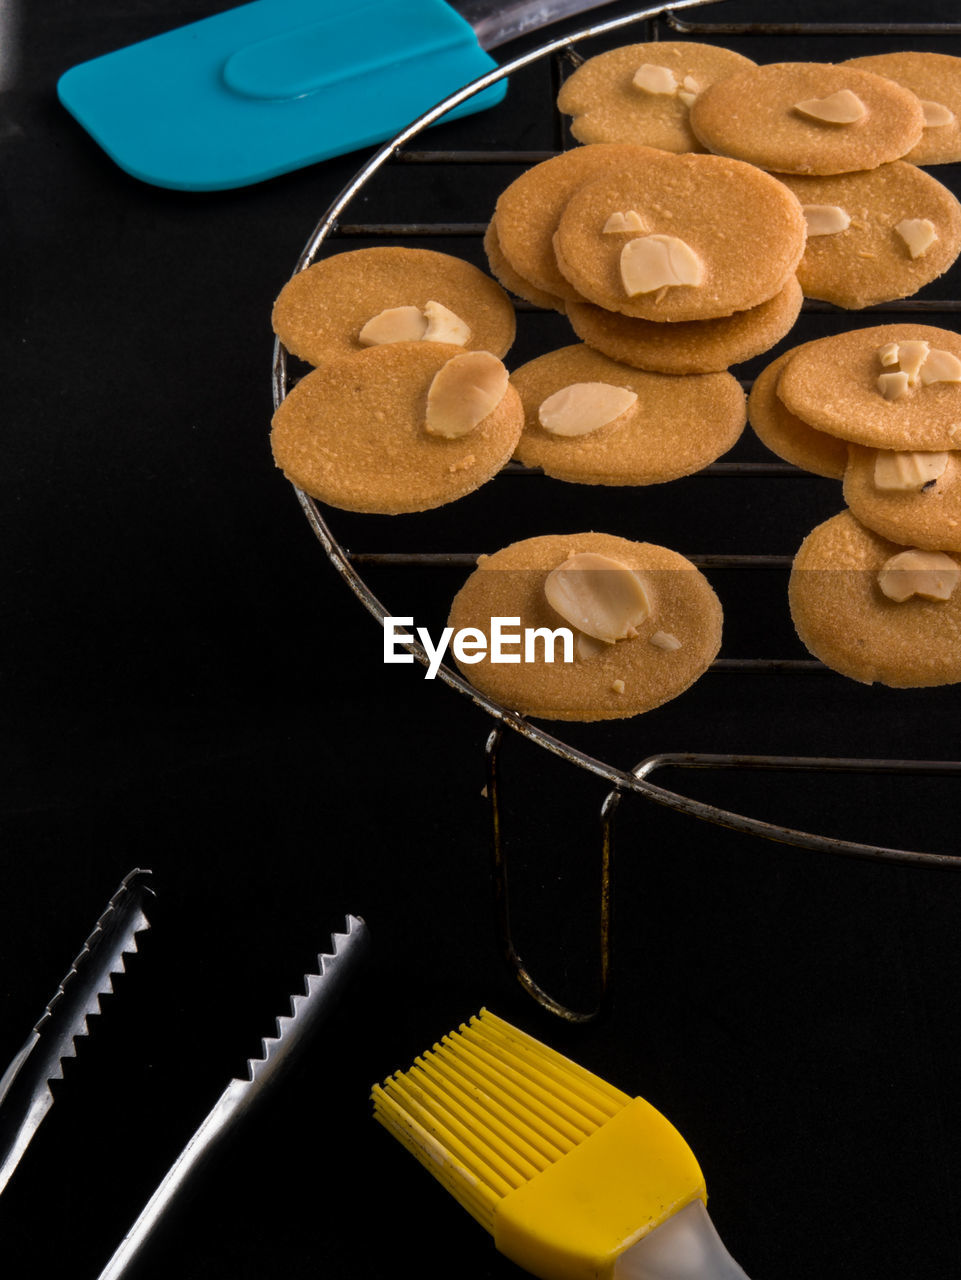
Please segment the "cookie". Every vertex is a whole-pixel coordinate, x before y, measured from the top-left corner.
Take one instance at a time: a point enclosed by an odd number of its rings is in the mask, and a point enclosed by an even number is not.
[[[961,443],[961,381],[924,381],[947,363],[946,373],[960,377],[961,335],[928,325],[893,324],[854,330],[818,340],[799,350],[780,375],[776,392],[789,411],[810,425],[845,440],[877,448],[897,450],[951,450]],[[903,385],[911,379],[903,367],[909,352],[918,357],[925,348],[908,345],[926,343],[935,359],[915,385]]]
[[[513,306],[501,286],[467,261],[430,250],[383,246],[338,253],[298,273],[285,285],[274,305],[271,324],[287,351],[313,365],[366,349],[359,336],[367,323],[384,312],[399,308],[425,308],[429,302],[436,302],[468,326],[469,334],[462,343],[464,350],[486,350],[501,358],[514,341],[515,317]]]
[[[855,67],[885,76],[913,92],[922,102],[925,124],[920,141],[906,154],[905,159],[921,166],[961,161],[961,59],[947,54],[915,51],[903,51],[850,59],[842,65]]]
[[[486,482],[510,459],[522,429],[523,411],[518,395],[506,381],[506,370],[488,354],[484,368],[492,361],[504,374],[500,399],[473,429],[453,439],[428,432],[428,394],[441,371],[483,355],[436,342],[406,342],[381,346],[329,361],[325,367],[311,372],[294,387],[274,414],[271,441],[275,461],[292,483],[327,504],[350,511],[390,514],[426,510],[460,498]],[[447,387],[456,401],[472,394],[473,386]],[[468,383],[477,383],[476,371],[468,369]]]
[[[448,623],[454,630],[475,627],[490,639],[492,617],[519,619],[520,629],[573,627],[547,600],[548,576],[577,554],[606,557],[614,580],[630,570],[639,576],[629,584],[636,591],[639,580],[643,602],[630,627],[634,635],[608,643],[596,639],[576,644],[574,661],[562,663],[560,645],[553,663],[543,661],[543,643],[536,644],[537,662],[493,663],[488,654],[479,662],[461,665],[464,676],[484,694],[523,714],[545,719],[591,721],[629,717],[661,705],[686,690],[709,666],[721,646],[722,606],[704,576],[683,556],[658,546],[594,532],[536,537],[514,544],[483,559],[453,601]],[[602,594],[608,590],[602,574],[591,585]]]
[[[763,169],[785,173],[831,174],[868,169],[903,156],[920,141],[924,125],[921,103],[912,92],[875,73],[843,64],[784,62],[742,70],[706,88],[693,103],[690,114],[691,129],[708,150],[747,161]]]
[[[795,559],[789,583],[789,599],[792,618],[799,637],[810,652],[829,667],[857,681],[882,684],[898,688],[933,686],[961,681],[961,586],[946,600],[930,600],[913,595],[900,603],[884,594],[878,579],[883,566],[906,549],[863,527],[848,510],[821,524],[804,540]],[[947,558],[949,573],[952,565],[961,573],[961,562]]]
[[[765,367],[755,379],[747,400],[748,421],[755,433],[768,448],[779,457],[805,471],[830,479],[843,479],[847,463],[848,447],[846,442],[812,427],[789,411],[777,394],[777,385],[783,370],[794,355],[810,344],[803,344],[782,354]]]
[[[502,192],[496,203],[493,219],[500,252],[519,277],[539,290],[567,301],[577,300],[578,295],[558,268],[554,256],[552,239],[562,212],[573,192],[584,183],[607,171],[632,170],[638,162],[652,153],[650,148],[624,143],[574,148],[528,169]]]
[[[796,277],[792,276],[784,287],[769,300],[755,307],[716,319],[666,323],[625,316],[585,302],[567,304],[567,314],[575,333],[583,341],[611,358],[639,368],[662,373],[687,374],[718,372],[762,353],[774,345],[790,331],[800,311],[803,295]]]
[[[572,345],[539,357],[516,370],[510,378],[524,405],[525,425],[514,457],[556,478],[577,483],[611,485],[643,485],[660,483],[695,473],[731,449],[745,426],[745,400],[740,384],[728,373],[680,376],[646,372],[618,363],[584,345]],[[566,430],[579,431],[593,422],[600,424],[582,434],[562,434]],[[604,388],[620,388],[627,395],[609,397]],[[625,406],[629,394],[635,399]]]
[[[570,131],[581,143],[638,142],[675,153],[704,150],[687,123],[692,98],[714,81],[755,64],[738,53],[716,46],[684,41],[667,41],[628,45],[590,58],[565,80],[557,99],[558,110],[572,116]]]
[[[806,249],[796,272],[806,296],[847,308],[860,308],[911,295],[949,269],[961,250],[961,205],[945,186],[916,166],[896,160],[865,172],[828,176],[783,176],[782,180],[792,190],[806,212],[809,221]]]
[[[585,299],[607,309],[642,319],[670,322],[713,319],[751,308],[773,297],[786,286],[803,254],[807,226],[796,198],[782,183],[752,166],[714,155],[650,153],[629,170],[605,175],[581,186],[569,199],[553,239],[557,263],[570,285]],[[609,219],[634,214],[642,230],[611,231]]]
[[[891,541],[924,549],[961,553],[961,452],[895,454],[850,444],[848,465],[844,477],[844,499],[852,513],[862,524]]]
[[[483,242],[491,272],[506,289],[517,297],[545,310],[555,310],[562,313],[566,310],[566,305],[561,298],[537,287],[518,273],[510,264],[501,250],[496,226],[493,220],[487,226]]]

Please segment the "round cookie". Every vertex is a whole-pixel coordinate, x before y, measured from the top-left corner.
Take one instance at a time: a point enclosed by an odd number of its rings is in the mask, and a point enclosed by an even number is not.
[[[657,484],[695,473],[732,448],[745,426],[745,400],[740,384],[729,373],[677,376],[641,371],[616,362],[584,345],[573,345],[546,354],[518,368],[510,377],[524,404],[525,426],[514,455],[518,460],[560,480],[586,484],[623,485]],[[542,426],[538,412],[543,400],[576,383],[603,383],[636,393],[637,401],[616,419],[582,436],[554,435]]]
[[[909,490],[880,489],[875,482],[875,468],[878,451],[851,444],[849,448],[849,460],[844,479],[844,498],[853,515],[868,528],[894,542],[927,550],[961,553],[961,451],[947,452],[947,464],[942,474],[929,484]]]
[[[961,335],[928,325],[892,324],[849,331],[806,344],[785,367],[777,383],[777,394],[790,412],[812,426],[842,439],[876,448],[929,451],[951,450],[961,443],[961,382],[937,382],[913,388],[898,400],[886,399],[878,387],[878,376],[888,371],[881,363],[878,352],[889,343],[921,341],[961,359]]]
[[[831,234],[809,234],[803,257],[797,271],[805,296],[848,308],[861,308],[913,294],[945,272],[961,252],[961,206],[949,189],[921,169],[902,161],[895,161],[868,171],[830,176],[784,175],[782,179],[804,206],[832,206],[845,212],[851,225]],[[895,230],[900,223],[912,220],[930,220],[938,238],[918,257],[912,257],[905,239]]]
[[[590,58],[566,79],[557,98],[557,109],[574,117],[569,126],[574,137],[583,143],[639,142],[674,153],[704,150],[688,125],[689,104],[675,92],[649,92],[633,83],[635,75],[644,64],[669,69],[678,88],[684,93],[683,82],[688,76],[696,83],[698,93],[711,83],[738,70],[755,65],[750,59],[725,48],[688,41],[665,41],[624,46]]]
[[[901,157],[919,142],[924,125],[920,101],[908,90],[874,73],[850,66],[808,62],[787,62],[747,68],[709,86],[693,103],[689,119],[694,133],[708,150],[753,163],[764,169],[784,173],[830,174],[867,169]],[[867,113],[854,123],[829,123],[800,113],[797,103],[819,102],[845,90],[857,96]]]
[[[491,272],[506,289],[517,297],[545,310],[554,310],[564,313],[566,308],[563,299],[538,288],[518,273],[507,260],[500,246],[496,226],[493,220],[487,226],[483,242]]]
[[[772,297],[787,285],[803,253],[807,227],[798,202],[782,183],[752,166],[719,156],[695,154],[677,155],[652,152],[628,172],[609,174],[584,185],[570,197],[553,240],[557,264],[571,285],[583,298],[607,309],[643,319],[670,322],[713,319],[753,307]],[[702,262],[702,278],[699,284],[679,284],[629,296],[621,277],[621,250],[639,234],[603,232],[607,220],[614,212],[636,211],[646,229],[644,235],[666,235],[683,241]]]
[[[570,197],[580,186],[607,171],[632,170],[639,161],[654,153],[651,149],[637,144],[611,143],[574,148],[528,169],[502,192],[496,204],[493,219],[500,253],[519,276],[539,290],[567,301],[578,300],[578,295],[558,268],[554,255],[552,239],[562,213]]]
[[[945,107],[954,118],[943,123],[925,124],[921,139],[904,158],[920,166],[961,161],[961,59],[948,54],[916,51],[901,51],[850,59],[844,64],[885,76],[913,92],[922,102],[926,118],[933,107]]]
[[[456,630],[474,626],[489,637],[492,617],[520,618],[520,629],[569,626],[548,603],[543,591],[548,574],[574,554],[592,552],[615,560],[640,574],[652,606],[649,617],[637,625],[637,635],[600,648],[594,655],[563,664],[559,645],[555,662],[492,663],[487,655],[480,663],[462,666],[463,675],[484,694],[523,714],[545,719],[591,721],[629,717],[659,706],[686,690],[708,667],[721,647],[722,607],[706,578],[683,556],[661,547],[599,533],[540,536],[516,543],[483,559],[453,601],[448,624]],[[675,637],[680,647],[663,648],[650,637]],[[539,641],[536,650],[539,659],[544,651]]]
[[[567,304],[567,314],[577,336],[592,347],[614,359],[641,369],[664,373],[691,374],[717,372],[758,355],[769,349],[790,331],[800,311],[803,295],[796,277],[792,276],[778,294],[760,305],[716,319],[666,323],[629,317],[585,302]]]
[[[294,275],[283,288],[273,307],[272,327],[287,351],[318,367],[336,357],[365,350],[357,338],[364,325],[383,311],[407,305],[422,308],[431,300],[441,304],[470,326],[471,334],[463,350],[486,350],[502,358],[514,342],[515,310],[501,286],[467,261],[436,251],[393,246],[380,246],[346,252],[323,260]]]
[[[961,681],[961,588],[948,601],[930,601],[914,596],[899,604],[885,596],[878,585],[878,572],[891,557],[906,549],[866,529],[846,510],[817,527],[803,542],[795,559],[789,583],[789,599],[792,618],[800,639],[812,654],[834,670],[857,681],[903,688],[941,685]]]
[[[816,429],[789,412],[778,396],[776,390],[782,371],[795,354],[811,344],[803,344],[782,354],[764,368],[755,379],[747,400],[748,420],[755,433],[767,447],[779,457],[805,471],[830,479],[843,479],[847,463],[848,447],[846,442]]]
[[[464,354],[461,348],[433,342],[406,342],[380,346],[334,360],[307,375],[293,388],[274,414],[271,441],[275,461],[292,483],[323,502],[345,510],[387,514],[427,510],[462,497],[486,482],[510,459],[522,429],[524,413],[517,393],[509,385],[499,404],[469,433],[453,440],[426,433],[427,393],[437,372],[451,359]]]

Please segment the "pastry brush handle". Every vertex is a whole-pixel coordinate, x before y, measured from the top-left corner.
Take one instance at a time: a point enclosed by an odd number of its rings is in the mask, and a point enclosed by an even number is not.
[[[703,1201],[696,1199],[670,1217],[662,1224],[620,1255],[614,1267],[613,1280],[749,1280],[745,1272],[727,1251],[713,1224]]]

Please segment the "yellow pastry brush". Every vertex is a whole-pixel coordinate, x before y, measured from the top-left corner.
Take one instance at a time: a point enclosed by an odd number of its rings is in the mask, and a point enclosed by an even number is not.
[[[692,1151],[674,1127],[643,1098],[633,1098],[484,1009],[413,1063],[373,1089],[374,1115],[492,1235],[499,1251],[542,1280],[748,1280],[721,1242],[707,1213],[705,1181]]]

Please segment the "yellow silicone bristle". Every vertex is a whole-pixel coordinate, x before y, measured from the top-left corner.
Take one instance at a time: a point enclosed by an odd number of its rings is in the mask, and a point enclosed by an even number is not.
[[[398,1073],[372,1091],[375,1117],[409,1150],[488,1231],[493,1232],[493,1214],[498,1201],[567,1154],[632,1101],[629,1095],[484,1010],[417,1059],[408,1072]]]

